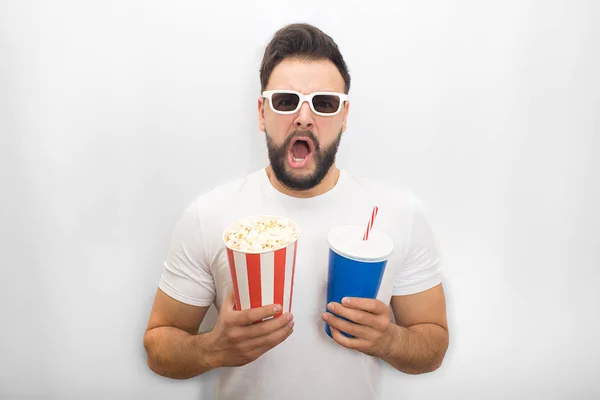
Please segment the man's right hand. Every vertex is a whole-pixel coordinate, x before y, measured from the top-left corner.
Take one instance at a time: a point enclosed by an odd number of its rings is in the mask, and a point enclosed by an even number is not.
[[[277,314],[281,312],[281,305],[271,305],[240,311],[235,310],[235,306],[233,298],[233,292],[230,292],[220,310],[214,329],[208,334],[207,361],[214,368],[222,367],[241,366],[251,362],[289,337],[293,331],[293,317],[291,313],[285,313],[278,317],[256,324],[252,323]]]

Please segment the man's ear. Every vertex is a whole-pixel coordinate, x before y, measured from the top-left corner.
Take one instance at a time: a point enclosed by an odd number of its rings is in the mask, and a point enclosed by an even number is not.
[[[342,133],[346,131],[347,125],[347,119],[350,105],[349,101],[346,101],[344,105],[344,109],[343,112],[344,112],[342,124]]]
[[[265,124],[265,114],[264,116],[265,110],[265,100],[261,95],[258,99],[258,126],[260,131],[265,132],[266,129]]]

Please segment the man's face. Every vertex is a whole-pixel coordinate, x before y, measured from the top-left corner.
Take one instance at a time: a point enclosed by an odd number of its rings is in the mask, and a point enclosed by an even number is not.
[[[323,116],[315,114],[308,103],[304,102],[298,111],[292,114],[282,115],[273,111],[268,99],[260,97],[258,102],[259,118],[259,129],[265,132],[270,162],[276,178],[289,189],[308,190],[319,184],[333,165],[342,133],[345,131],[349,105],[347,101],[342,106],[340,112],[332,116]],[[331,92],[344,93],[344,81],[339,71],[330,60],[308,61],[293,59],[285,59],[275,67],[270,77],[266,90],[293,90],[306,95],[316,92]]]

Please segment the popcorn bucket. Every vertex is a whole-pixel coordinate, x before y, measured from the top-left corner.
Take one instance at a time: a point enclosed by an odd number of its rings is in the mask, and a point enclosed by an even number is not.
[[[236,310],[243,310],[260,307],[272,304],[280,304],[283,310],[274,317],[280,316],[285,312],[291,312],[298,236],[298,229],[295,223],[283,217],[269,216],[255,216],[245,218],[230,225],[223,234],[233,286]]]

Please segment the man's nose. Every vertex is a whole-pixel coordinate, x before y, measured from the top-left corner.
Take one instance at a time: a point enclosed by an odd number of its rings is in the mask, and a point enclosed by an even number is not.
[[[294,122],[295,126],[299,128],[311,128],[314,123],[314,115],[312,111],[308,102],[304,102],[302,105]]]

